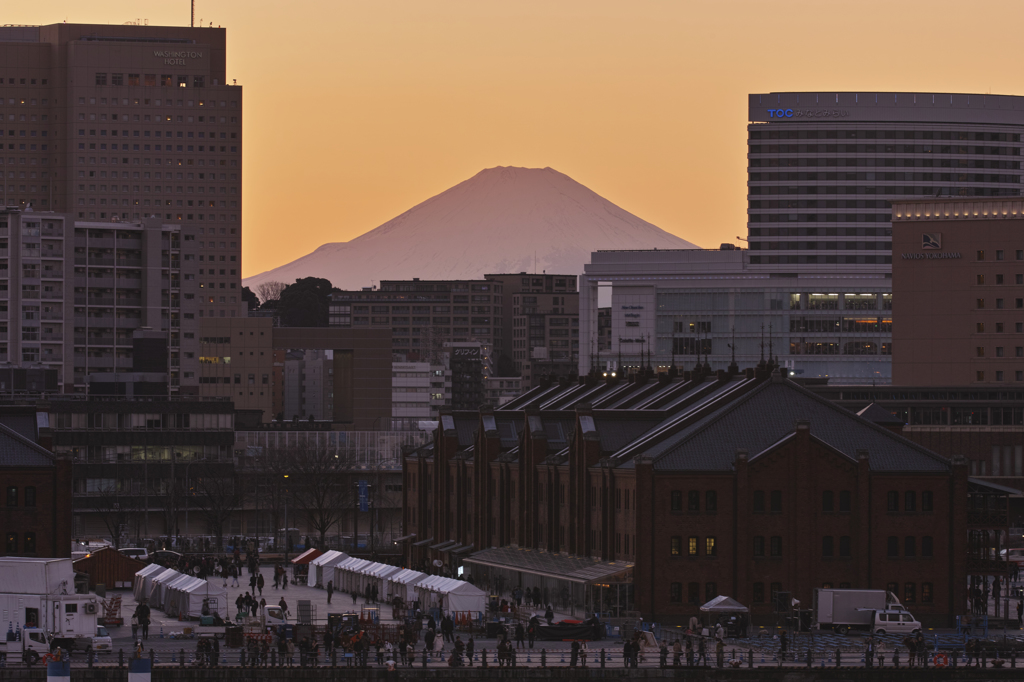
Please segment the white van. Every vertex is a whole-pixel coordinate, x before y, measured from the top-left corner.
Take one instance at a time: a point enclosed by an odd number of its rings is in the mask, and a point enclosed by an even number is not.
[[[901,634],[910,633],[915,634],[922,629],[921,623],[914,618],[908,611],[902,610],[885,610],[883,611],[875,611],[872,628],[873,632],[881,635],[889,633],[894,634]]]

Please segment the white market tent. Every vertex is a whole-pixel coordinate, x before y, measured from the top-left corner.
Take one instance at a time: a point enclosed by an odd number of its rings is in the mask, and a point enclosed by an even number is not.
[[[326,582],[331,579],[330,577],[324,580],[322,566],[326,563],[344,554],[345,553],[334,550],[330,550],[312,560],[309,564],[309,570],[307,580],[308,587],[326,586]],[[329,575],[334,576],[332,571]]]
[[[178,592],[181,588],[199,580],[197,577],[186,574],[180,574],[175,579],[166,584],[162,606],[162,610],[169,616],[178,616],[177,603]]]
[[[430,576],[414,586],[420,600],[421,606],[427,608],[436,607],[448,612],[467,612],[480,613],[486,610],[486,594],[481,590],[468,582],[439,576]]]
[[[208,606],[209,614],[217,613],[223,620],[228,618],[228,605],[227,590],[214,582],[199,579],[181,587],[176,596],[176,607],[179,614],[187,618],[199,618],[202,614],[205,602]]]
[[[335,592],[341,589],[338,579],[337,567],[348,563],[354,559],[344,552],[340,552],[339,555],[320,565],[322,576],[321,585],[326,588],[327,581],[333,581]]]
[[[173,569],[165,569],[163,572],[153,575],[150,585],[150,590],[148,595],[150,607],[162,610],[166,593],[166,586],[183,574]]]
[[[427,574],[411,569],[404,569],[387,577],[387,593],[389,596],[389,600],[396,596],[401,597],[404,602],[409,603],[416,600],[416,595],[413,587],[421,581],[429,576]]]
[[[335,576],[334,580],[336,589],[341,589],[348,592],[354,592],[363,593],[365,587],[364,582],[360,573],[360,569],[374,562],[367,560],[353,557],[349,560],[338,564],[335,568]]]
[[[386,592],[386,587],[385,583],[387,578],[403,570],[401,567],[374,562],[372,564],[363,568],[362,572],[365,577],[365,581],[376,586],[379,598],[385,598]]]
[[[750,609],[728,596],[720,595],[700,607],[700,612],[713,613],[748,613]]]
[[[137,603],[141,603],[144,596],[148,596],[152,578],[155,575],[165,570],[164,567],[154,563],[148,565],[136,572],[133,583],[133,592],[134,598]]]

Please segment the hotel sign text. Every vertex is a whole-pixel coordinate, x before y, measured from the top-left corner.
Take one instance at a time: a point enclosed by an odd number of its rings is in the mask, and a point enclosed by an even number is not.
[[[155,50],[154,57],[163,58],[166,65],[186,65],[185,59],[201,59],[203,55],[202,51],[176,50]]]

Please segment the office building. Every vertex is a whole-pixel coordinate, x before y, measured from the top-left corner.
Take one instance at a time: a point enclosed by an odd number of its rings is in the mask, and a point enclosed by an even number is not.
[[[166,396],[198,393],[198,380],[196,300],[200,290],[196,276],[198,248],[193,226],[159,218],[95,221],[73,219],[65,214],[6,208],[0,214],[0,360],[22,367],[39,367],[57,370],[57,390],[66,393],[86,393],[90,375],[133,372],[135,336],[142,332],[155,338],[162,351],[148,353],[142,371],[162,373]]]
[[[815,272],[888,272],[892,262],[890,202],[913,197],[1020,197],[1021,132],[1024,127],[1024,97],[977,94],[911,93],[806,92],[750,94],[748,104],[748,240],[751,270]]]
[[[297,417],[301,419],[330,420],[333,414],[333,351],[317,349],[289,349],[285,354],[283,377],[284,385],[284,413],[289,420]]]
[[[899,323],[894,334],[893,381],[895,385],[926,386],[980,386],[1024,388],[1024,223],[1024,200],[1017,198],[953,199],[932,199],[893,202],[893,287]]]
[[[499,349],[513,360],[515,371],[526,386],[536,386],[542,376],[564,376],[575,373],[579,354],[579,297],[575,275],[562,275],[517,273],[485,275],[486,279],[501,282],[503,292],[502,323],[503,339]]]
[[[197,312],[199,317],[231,317],[240,313],[242,88],[227,82],[225,28],[160,27],[143,25],[57,24],[44,26],[4,26],[0,30],[0,113],[3,117],[3,195],[4,205],[57,211],[84,221],[136,220],[155,216],[168,223],[193,225],[201,249],[199,265],[204,294]]]
[[[840,274],[797,268],[794,272],[780,273],[761,271],[750,264],[752,251],[732,249],[726,250],[595,251],[580,280],[580,374],[619,368],[628,373],[649,365],[657,371],[667,371],[673,364],[681,370],[707,364],[711,370],[727,369],[733,364],[752,366],[774,357],[798,379],[826,379],[831,383],[889,383],[893,325],[891,281],[884,272],[848,271]],[[598,290],[610,288],[610,349],[602,349]]]
[[[396,430],[418,430],[424,422],[435,422],[438,418],[439,410],[446,406],[450,406],[452,399],[452,374],[447,352],[444,364],[392,362],[392,428]]]
[[[329,326],[341,328],[379,327],[390,328],[392,333],[392,351],[409,362],[426,362],[440,364],[445,342],[479,341],[499,351],[502,341],[502,310],[503,300],[501,283],[486,280],[428,281],[412,280],[406,281],[382,281],[378,289],[366,288],[360,291],[341,291],[333,293],[329,314]]]

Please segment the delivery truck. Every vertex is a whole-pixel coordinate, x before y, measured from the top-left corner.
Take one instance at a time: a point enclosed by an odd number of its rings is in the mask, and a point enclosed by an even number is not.
[[[816,588],[814,592],[814,597],[812,606],[813,626],[819,629],[832,630],[840,634],[844,634],[851,630],[874,631],[878,629],[889,631],[896,631],[894,627],[883,625],[879,626],[876,622],[876,613],[880,614],[881,620],[888,623],[891,614],[907,613],[895,596],[884,590]],[[911,619],[908,623],[916,622]]]
[[[35,595],[0,593],[0,622],[12,623],[24,630],[38,628],[47,632],[55,645],[70,651],[84,651],[109,652],[113,646],[107,630],[98,624],[100,605],[95,595]]]
[[[51,642],[45,630],[38,628],[28,628],[17,633],[12,629],[8,631],[7,636],[0,641],[0,663],[6,666],[19,662],[25,662],[33,665],[50,652]]]

